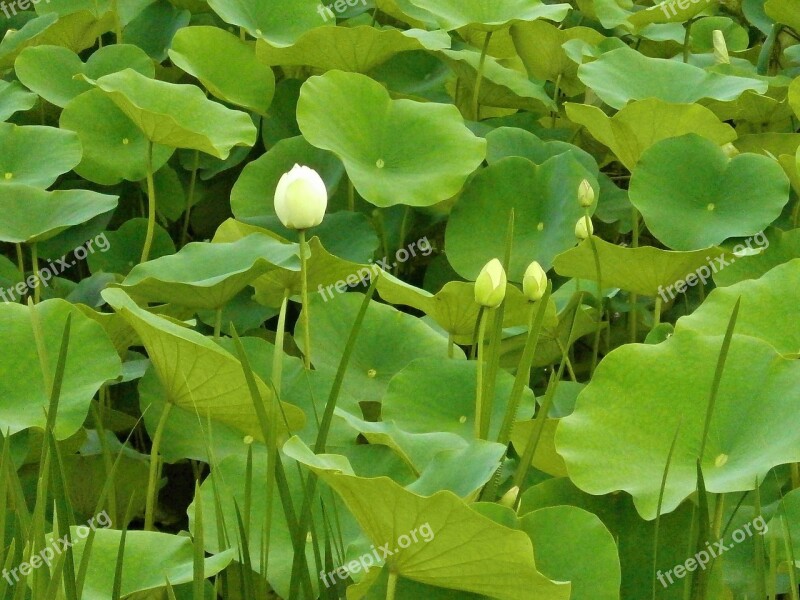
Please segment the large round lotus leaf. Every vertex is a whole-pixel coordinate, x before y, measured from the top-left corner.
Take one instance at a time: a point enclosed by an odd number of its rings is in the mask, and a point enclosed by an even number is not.
[[[32,243],[49,239],[70,227],[82,224],[97,216],[110,212],[116,208],[118,197],[85,190],[58,190],[50,192],[23,184],[8,184],[3,186],[0,196],[0,240],[13,243]]]
[[[468,25],[479,26],[487,30],[499,29],[518,21],[531,21],[543,19],[559,22],[564,19],[571,8],[569,4],[544,4],[538,0],[505,0],[501,2],[487,2],[483,0],[408,0],[411,4],[430,13],[442,28],[448,31],[461,28]]]
[[[732,52],[741,52],[747,50],[749,43],[749,36],[747,30],[729,17],[719,16],[715,17],[704,17],[692,24],[691,33],[691,48],[698,51],[713,51],[714,47],[713,34],[717,30],[722,33],[728,50]]]
[[[170,2],[160,0],[151,3],[126,26],[124,32],[124,39],[129,43],[135,44],[140,47],[157,62],[162,62],[168,59],[168,50],[176,32],[188,26],[192,19],[192,13],[182,9]]]
[[[227,158],[233,146],[251,146],[255,143],[257,132],[250,117],[243,112],[232,110],[206,98],[205,94],[197,86],[169,83],[151,79],[131,69],[104,76],[94,82],[141,130],[151,142],[173,147],[199,150],[222,159]]]
[[[583,126],[599,141],[608,147],[625,167],[632,171],[638,162],[643,152],[660,140],[692,133],[702,136],[721,146],[736,139],[736,132],[728,125],[724,123],[710,110],[698,104],[672,104],[653,97],[644,100],[631,102],[612,117],[608,117],[600,108],[585,104],[567,103],[565,107],[567,115],[572,122]]]
[[[556,435],[556,448],[565,460],[572,482],[590,494],[604,494],[623,489],[633,496],[638,512],[646,519],[655,518],[664,469],[674,438],[675,445],[664,490],[662,512],[670,512],[697,489],[697,466],[712,383],[723,340],[722,335],[708,336],[684,330],[658,345],[625,345],[611,352],[600,363],[590,383],[579,396],[573,414],[562,419]],[[757,476],[761,481],[773,466],[800,460],[800,430],[784,427],[787,418],[796,413],[800,400],[800,363],[783,358],[763,340],[737,334],[732,337],[701,463],[707,490],[712,493],[739,492],[752,489]]]
[[[320,76],[312,77],[303,84],[297,109],[298,123],[305,138],[314,146],[332,151],[341,158],[356,189],[365,200],[381,208],[403,203],[412,206],[429,206],[449,198],[458,193],[468,176],[478,167],[485,157],[485,141],[473,135],[466,127],[458,110],[452,105],[392,99],[383,86],[366,76],[338,71],[332,71]],[[337,114],[337,119],[331,119],[330,114]]]
[[[581,65],[578,70],[578,76],[585,85],[591,88],[602,100],[615,109],[621,109],[631,100],[642,100],[651,97],[674,103],[691,103],[707,98],[723,101],[734,101],[747,90],[753,90],[761,94],[767,93],[768,82],[752,78],[724,75],[678,61],[648,57],[630,48],[619,48],[603,54],[598,60]]]
[[[789,182],[778,162],[764,156],[752,154],[740,154],[731,159],[713,142],[693,133],[681,137],[662,140],[645,152],[632,174],[629,190],[630,200],[641,213],[648,228],[658,240],[674,250],[693,250],[716,245],[728,238],[753,235],[764,229],[779,217],[789,198]]]
[[[90,254],[86,259],[92,274],[101,272],[127,275],[139,262],[146,235],[147,220],[143,218],[134,218],[123,223],[117,230],[104,232],[108,245],[107,250]],[[161,225],[156,224],[152,248],[149,256],[152,260],[175,253],[175,246],[168,232]]]
[[[761,251],[752,254],[746,249],[747,243],[735,246],[734,250],[743,250],[743,256],[736,258],[736,262],[730,264],[724,269],[718,271],[714,276],[714,282],[717,287],[728,286],[746,280],[757,279],[772,269],[778,266],[800,257],[800,229],[795,229],[785,232],[771,226],[764,233],[756,235],[750,242],[750,248]]]
[[[444,431],[458,434],[468,440],[474,439],[477,361],[459,361],[434,358],[415,360],[391,379],[381,402],[381,416],[383,421],[395,423],[402,430],[417,433]],[[496,439],[505,415],[515,378],[503,370],[499,370],[493,402],[488,439]],[[527,418],[533,414],[534,395],[527,387],[517,415],[520,419]]]
[[[471,344],[480,307],[474,300],[474,284],[452,280],[434,295],[400,280],[388,273],[384,273],[377,282],[378,293],[388,303],[409,306],[421,311],[432,318],[440,327],[453,336],[455,343]],[[527,324],[530,316],[531,305],[517,287],[508,286],[504,303],[504,326],[509,327]]]
[[[291,45],[306,31],[328,24],[334,25],[334,21],[319,0],[295,0],[281,4],[259,0],[208,0],[208,6],[225,22],[244,29],[253,37],[266,40],[274,45],[287,46]]]
[[[359,414],[358,401],[379,402],[390,380],[414,360],[420,358],[447,358],[447,340],[419,319],[388,306],[372,301],[366,313],[363,324],[351,357],[348,370],[344,379],[343,392],[338,405],[355,414]],[[357,293],[337,294],[326,302],[318,295],[311,296],[311,362],[318,368],[337,369],[346,343],[363,299],[363,294]],[[295,329],[295,340],[305,352],[302,318]],[[458,355],[463,359],[463,353],[458,349]]]
[[[181,28],[174,36],[169,54],[171,61],[177,66],[195,77],[217,98],[264,115],[269,107],[275,90],[275,79],[272,70],[259,62],[256,57],[253,45],[241,40],[236,36],[218,27],[206,26],[194,26]],[[220,55],[224,55],[225,60],[220,60]]]
[[[604,287],[616,287],[638,294],[649,296],[656,296],[666,287],[686,278],[705,265],[707,269],[703,271],[706,281],[710,280],[716,266],[716,256],[728,261],[732,258],[720,248],[708,248],[691,252],[670,251],[648,246],[633,248],[619,246],[594,236],[594,243],[600,259],[601,273],[601,280]],[[562,276],[587,280],[597,280],[597,276],[594,252],[590,241],[586,240],[579,245],[556,257],[554,264],[556,272]]]
[[[474,280],[484,265],[492,259],[503,256],[505,252],[505,239],[510,213],[514,211],[514,233],[511,260],[508,276],[511,281],[520,282],[529,263],[535,259],[546,269],[550,268],[556,255],[574,246],[576,242],[574,231],[575,224],[584,213],[577,199],[577,192],[582,179],[594,180],[593,176],[569,153],[563,153],[536,165],[524,158],[514,157],[503,159],[478,173],[469,183],[452,212],[446,231],[446,248],[448,260],[459,275]]]
[[[300,261],[297,244],[286,244],[267,236],[255,234],[231,243],[213,243],[195,242],[188,244],[176,254],[166,256],[140,264],[133,268],[122,284],[129,293],[150,302],[172,303],[197,309],[215,309],[221,307],[258,277],[274,269],[289,267],[299,268]]]
[[[66,131],[51,127],[37,126],[19,126],[8,123],[0,123],[0,147],[4,150],[0,156],[0,185],[12,183],[25,184],[37,187],[46,188],[53,184],[59,176],[70,171],[80,162],[82,154],[82,146],[77,135],[70,131]]]
[[[60,127],[77,133],[83,147],[83,157],[75,172],[93,182],[103,185],[115,185],[123,180],[138,181],[147,176],[147,163],[148,141],[145,135],[125,114],[117,105],[100,90],[91,90],[79,95],[67,104],[60,116]],[[171,147],[155,145],[153,149],[153,168],[156,172],[166,163],[175,150]]]
[[[794,259],[771,270],[759,279],[750,279],[725,287],[715,289],[693,314],[677,320],[676,333],[691,330],[706,334],[724,329],[736,302],[741,296],[741,304],[736,326],[736,333],[756,337],[768,342],[778,351],[783,354],[800,353],[800,328],[795,319],[785,319],[787,307],[797,304],[800,287],[800,259]]]
[[[85,316],[70,303],[55,298],[30,307],[14,303],[0,303],[0,328],[3,332],[4,342],[0,347],[0,365],[3,375],[0,379],[0,420],[3,424],[3,434],[14,433],[33,427],[44,429],[46,424],[46,411],[50,401],[50,394],[67,318],[72,317],[70,337],[54,432],[57,439],[66,439],[79,430],[86,418],[93,397],[104,384],[117,378],[121,373],[121,364],[118,354],[102,327]],[[41,327],[42,340],[37,340],[36,324]],[[85,368],[87,361],[91,361],[92,369]],[[39,354],[39,341],[44,355]]]
[[[500,600],[527,600],[533,597],[543,600],[567,600],[570,596],[570,584],[558,584],[541,575],[534,564],[534,549],[526,534],[498,524],[473,510],[451,492],[443,491],[427,497],[410,492],[386,477],[364,478],[355,476],[347,460],[338,455],[316,455],[295,436],[284,445],[284,452],[313,471],[339,495],[371,541],[377,546],[389,543],[392,555],[385,558],[388,567],[401,578],[441,587],[489,595]],[[394,547],[400,539],[410,539],[408,533],[424,525],[430,527],[430,534],[405,548]]]
[[[36,103],[37,99],[36,95],[31,93],[16,82],[0,81],[0,121],[4,121],[18,111],[26,111],[33,107]]]
[[[599,518],[594,514],[573,506],[555,506],[532,511],[520,519],[520,528],[528,534],[535,548],[537,568],[550,579],[560,581],[570,581],[572,586],[571,600],[620,600],[621,572],[620,563],[615,539]]]
[[[484,61],[479,99],[479,104],[487,106],[525,109],[539,113],[549,110],[555,110],[555,105],[546,92],[542,83],[531,81],[525,74],[502,65],[493,57],[485,56]],[[459,78],[460,84],[466,87],[461,92],[463,98],[472,98],[480,62],[481,52],[469,49],[443,50],[439,53]]]
[[[280,223],[274,211],[274,195],[280,178],[296,164],[310,167],[317,171],[325,182],[329,197],[333,196],[339,185],[344,173],[342,162],[331,152],[313,147],[301,135],[279,141],[263,155],[247,164],[231,190],[231,209],[236,218],[251,224],[271,228]],[[288,232],[282,225],[281,230]],[[316,227],[313,232],[318,235]]]
[[[275,45],[262,41],[257,42],[256,52],[259,59],[269,66],[309,66],[326,71],[335,69],[363,73],[369,72],[398,53],[417,50],[439,50],[450,47],[450,37],[442,31],[431,32],[420,30],[379,29],[371,26],[362,25],[353,27],[319,27],[306,32],[290,47]]]
[[[515,156],[526,158],[536,164],[541,164],[550,158],[566,153],[571,153],[577,161],[596,177],[599,177],[599,170],[596,160],[587,152],[581,148],[572,144],[558,140],[551,140],[545,141],[529,131],[516,127],[500,127],[485,135],[488,144],[487,155],[487,163],[492,164],[506,157]]]
[[[235,428],[259,441],[264,441],[256,411],[240,361],[202,334],[150,313],[139,307],[121,289],[105,289],[101,295],[125,320],[137,333],[164,388],[169,402],[181,409],[193,413],[202,421],[210,418]],[[305,421],[304,413],[295,406],[282,402],[282,410],[290,431],[302,429]],[[271,401],[273,391],[256,375],[256,383],[261,397],[266,405]],[[282,419],[278,427],[285,432],[285,423]]]
[[[131,68],[148,77],[154,77],[155,71],[154,64],[144,51],[134,45],[123,44],[106,46],[95,51],[84,64],[75,52],[60,46],[38,46],[27,48],[17,57],[15,64],[15,72],[20,81],[47,101],[62,108],[73,98],[93,88],[86,80],[74,77],[79,74],[95,79],[127,68]]]
[[[161,591],[165,589],[167,580],[173,586],[193,582],[196,553],[191,538],[158,532],[129,530],[126,534],[123,559],[120,565],[118,561],[123,531],[102,527],[103,519],[96,519],[96,529],[91,547],[91,551],[81,596],[82,600],[106,600],[113,597],[116,569],[121,566],[121,596],[128,597],[136,592]],[[213,577],[225,569],[235,556],[235,550],[229,549],[203,559],[201,578]],[[76,542],[72,550],[76,564],[80,564],[88,544]],[[81,532],[84,528],[75,526],[71,530],[72,539],[76,541],[83,539]],[[58,540],[52,539],[49,547],[58,547]],[[115,527],[120,524],[114,523],[108,527]]]
[[[584,87],[577,77],[578,65],[568,57],[562,46],[567,42],[574,39],[582,40],[594,46],[603,41],[604,36],[592,28],[579,26],[562,29],[544,21],[536,21],[527,23],[519,23],[511,27],[511,35],[516,49],[530,77],[539,80],[559,81],[560,87],[570,97],[582,91]]]

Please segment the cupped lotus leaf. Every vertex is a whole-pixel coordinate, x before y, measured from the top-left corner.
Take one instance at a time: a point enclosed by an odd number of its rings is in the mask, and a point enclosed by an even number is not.
[[[52,45],[66,47],[77,53],[92,47],[97,43],[97,38],[113,29],[115,21],[113,11],[101,9],[97,10],[82,8],[62,15],[50,26],[45,28],[37,35],[16,46],[12,56],[16,57],[22,49],[29,46],[38,45]],[[53,12],[45,14],[41,10],[42,14],[34,20],[49,19],[57,15]],[[39,6],[47,7],[47,2],[40,2]]]
[[[769,17],[778,22],[786,25],[792,28],[796,31],[800,30],[800,14],[798,14],[796,3],[791,0],[767,0],[764,5],[764,10]]]
[[[275,79],[272,70],[257,60],[253,45],[243,41],[236,36],[220,28],[211,26],[192,26],[180,29],[173,38],[169,52],[169,57],[174,64],[199,80],[211,94],[222,100],[264,115],[271,104],[275,89]],[[226,59],[220,60],[221,54]]]
[[[630,200],[641,213],[649,229],[658,240],[674,250],[694,250],[718,244],[728,238],[753,235],[764,229],[778,218],[789,199],[789,182],[783,170],[775,160],[756,154],[740,154],[731,159],[713,142],[693,133],[681,137],[662,140],[643,153],[639,163],[632,174],[629,190]]]
[[[8,69],[12,67],[17,56],[27,47],[43,43],[41,40],[47,30],[54,26],[58,19],[58,15],[52,14],[34,18],[25,23],[20,29],[6,34],[0,43],[0,68],[4,69]]]
[[[800,76],[797,76],[792,82],[789,89],[788,95],[789,103],[797,117],[800,118]]]
[[[402,430],[414,433],[441,431],[458,434],[470,441],[475,440],[474,431],[477,366],[475,361],[458,361],[432,358],[415,360],[392,378],[381,401],[381,416],[383,421],[395,423]],[[488,439],[496,439],[505,415],[515,378],[501,369],[498,375],[493,403]],[[518,412],[519,419],[528,418],[533,414],[534,398],[532,391],[525,387]]]
[[[595,236],[593,240],[599,256],[601,269],[601,280],[604,287],[617,287],[633,293],[649,296],[656,296],[669,286],[706,267],[703,273],[707,282],[717,268],[717,256],[727,262],[731,260],[731,255],[717,246],[689,252],[671,251],[649,246],[642,246],[634,248],[618,246]],[[558,256],[554,262],[555,271],[562,276],[587,280],[597,280],[595,257],[591,241],[587,239],[577,246]]]
[[[355,188],[365,200],[381,208],[401,204],[413,206],[429,206],[447,199],[458,193],[469,175],[478,168],[485,156],[485,141],[475,136],[467,129],[459,112],[453,105],[422,103],[404,99],[393,100],[383,86],[366,76],[338,71],[331,71],[323,75],[310,78],[302,86],[297,109],[298,123],[305,138],[314,146],[332,151],[342,160]],[[330,119],[331,114],[339,115],[337,119]]]
[[[490,165],[506,157],[515,156],[526,158],[537,165],[542,163],[555,156],[566,153],[571,153],[577,161],[596,177],[599,177],[599,170],[596,160],[587,152],[581,148],[570,143],[558,140],[543,140],[534,134],[518,127],[498,127],[487,134],[486,138],[488,145],[486,162]]]
[[[129,68],[122,71],[101,77],[93,83],[111,99],[141,130],[150,142],[177,148],[195,149],[225,160],[234,146],[251,146],[256,142],[257,131],[250,117],[245,113],[229,109],[207,98],[200,88],[190,85],[169,83],[151,79]]]
[[[13,183],[30,185],[36,187],[47,188],[55,182],[59,176],[70,171],[80,162],[82,154],[82,146],[77,135],[73,132],[51,127],[37,126],[19,126],[8,123],[0,123],[0,172],[3,176],[0,180],[0,185]]]
[[[36,104],[37,100],[36,94],[31,93],[17,82],[0,81],[0,121],[4,121],[19,111],[26,111],[32,108]]]
[[[114,231],[107,231],[103,233],[107,242],[107,248],[89,255],[86,259],[91,273],[113,273],[125,276],[139,263],[142,248],[146,237],[147,221],[143,218],[135,218],[127,221]],[[175,253],[175,246],[168,232],[161,225],[156,224],[150,258],[152,260]]]
[[[122,283],[122,287],[130,294],[150,302],[172,303],[197,309],[216,309],[221,307],[260,276],[272,270],[284,267],[300,268],[299,250],[296,244],[283,243],[269,236],[254,234],[230,243],[216,243],[194,242],[186,245],[180,252],[143,263],[134,267]]]
[[[729,17],[718,16],[714,17],[703,17],[692,24],[691,35],[691,48],[701,51],[714,51],[713,31],[721,31],[729,52],[742,52],[748,49],[749,43],[749,36],[747,30]]]
[[[332,455],[316,455],[296,437],[284,444],[284,452],[310,469],[337,492],[375,546],[389,543],[392,554],[385,559],[389,569],[401,578],[445,588],[485,594],[500,600],[527,600],[533,596],[542,600],[567,600],[570,595],[570,584],[552,582],[539,573],[534,562],[534,550],[527,535],[496,523],[470,508],[452,492],[442,491],[427,497],[410,492],[386,477],[368,478],[356,477],[344,457]],[[418,530],[422,526],[428,526],[432,533],[428,541],[411,542],[409,532]],[[392,547],[407,539],[407,548]]]
[[[796,133],[786,133],[767,132],[763,133],[753,133],[741,135],[732,143],[736,150],[741,153],[751,153],[762,154],[767,156],[778,157],[781,155],[794,155],[800,147],[800,134]],[[764,119],[769,119],[765,114]]]
[[[84,64],[76,53],[66,47],[45,45],[25,48],[15,60],[15,72],[20,81],[47,101],[63,109],[73,98],[93,88],[86,80],[74,77],[79,74],[95,79],[127,68],[131,68],[148,77],[155,77],[155,68],[153,62],[144,51],[136,46],[128,44],[106,46],[95,51]]]
[[[578,79],[578,65],[569,58],[562,45],[571,40],[582,40],[594,46],[600,43],[605,39],[603,35],[594,29],[579,26],[562,29],[544,21],[535,21],[527,23],[519,23],[511,27],[511,35],[516,49],[530,77],[538,80],[559,81],[560,87],[566,95],[572,96],[583,91],[584,86]]]
[[[259,441],[264,439],[241,364],[237,358],[203,335],[138,307],[125,292],[119,289],[105,289],[101,295],[125,320],[137,333],[164,388],[169,402],[186,411],[194,413],[201,422],[210,418],[237,429]],[[279,427],[281,431],[302,429],[305,421],[304,413],[295,406],[282,402],[282,410],[287,421],[281,420]],[[274,392],[256,375],[256,384],[266,407]]]
[[[602,55],[598,60],[581,65],[578,69],[578,78],[612,108],[621,109],[631,100],[642,100],[650,97],[677,104],[693,103],[705,98],[727,101],[734,101],[747,90],[753,90],[761,94],[767,93],[768,83],[754,78],[724,75],[706,70],[689,64],[672,60],[648,57],[630,48],[618,48]]]
[[[335,19],[318,0],[296,0],[282,4],[278,4],[261,0],[209,0],[208,5],[223,21],[244,29],[249,34],[258,39],[263,39],[275,45],[290,46],[306,31],[328,24],[334,25]]]
[[[800,461],[800,431],[782,426],[800,404],[800,362],[781,357],[767,342],[745,335],[733,334],[706,440],[702,439],[712,384],[723,341],[724,326],[711,337],[692,331],[680,331],[659,345],[628,344],[613,351],[601,361],[591,381],[579,396],[573,413],[561,420],[556,436],[556,448],[565,461],[573,483],[590,494],[604,494],[619,490],[630,492],[639,513],[648,520],[656,517],[663,474],[673,440],[675,444],[663,493],[662,513],[670,512],[697,489],[697,462],[700,458],[706,488],[711,494],[751,490],[757,477],[761,481],[773,466]],[[699,457],[701,446],[706,445],[703,457]]]
[[[737,333],[756,337],[769,343],[781,354],[800,354],[800,329],[795,320],[785,318],[787,303],[792,306],[797,300],[797,292],[800,287],[800,259],[794,259],[774,268],[758,279],[750,279],[725,287],[715,289],[694,313],[678,320],[676,324],[676,334],[686,330],[707,334],[724,328],[735,303],[741,296],[741,303],[736,328]]]
[[[485,56],[478,104],[487,106],[525,109],[535,112],[543,112],[547,110],[555,110],[555,103],[547,94],[542,83],[531,81],[526,74],[504,66],[491,56]],[[440,54],[460,79],[462,85],[466,85],[468,90],[474,90],[480,63],[481,52],[469,49],[460,50],[442,50]],[[465,96],[472,98],[472,92]]]
[[[446,339],[420,320],[386,305],[371,301],[366,313],[362,327],[351,356],[348,370],[345,376],[339,406],[355,414],[359,414],[358,401],[379,402],[392,378],[414,360],[421,358],[437,358],[446,359],[448,352]],[[310,298],[312,320],[311,335],[311,362],[318,368],[336,369],[340,362],[344,347],[363,300],[363,293],[345,293],[326,300],[317,294]],[[299,320],[294,337],[303,351],[303,321]],[[457,348],[456,355],[463,359],[463,352]]]
[[[778,266],[800,257],[800,229],[795,229],[785,232],[771,226],[761,234],[756,235],[749,243],[749,247],[757,251],[752,253],[747,249],[747,240],[743,240],[745,243],[735,249],[743,250],[743,255],[714,275],[714,282],[717,287],[725,287],[746,280],[757,279],[764,275],[772,269]]]
[[[518,21],[532,21],[543,19],[560,22],[565,18],[571,7],[569,4],[545,4],[537,0],[506,0],[502,2],[486,2],[482,0],[407,0],[413,5],[431,14],[441,28],[449,31],[470,25],[491,31],[503,28]]]
[[[723,122],[710,110],[699,104],[671,104],[655,97],[629,103],[612,117],[607,116],[600,108],[585,104],[567,103],[565,107],[568,118],[574,123],[586,127],[591,135],[610,149],[624,166],[632,171],[645,151],[660,140],[694,133],[710,140],[720,146],[731,142],[736,139],[736,133],[733,128]]]
[[[532,511],[519,520],[519,527],[528,534],[535,548],[537,568],[552,580],[570,580],[572,588],[570,600],[619,600],[622,575],[616,540],[597,515],[574,506],[555,506]]]
[[[195,550],[189,537],[158,532],[129,530],[125,536],[124,560],[118,565],[118,557],[122,540],[122,530],[101,528],[102,520],[98,519],[81,596],[82,600],[106,600],[114,595],[116,568],[121,567],[121,595],[127,597],[138,592],[164,590],[167,584],[176,585],[193,582]],[[235,557],[235,550],[229,549],[203,559],[201,578],[213,577],[225,569]],[[76,564],[80,564],[88,544],[77,542],[83,539],[85,527],[71,527],[71,534],[75,544],[72,550]],[[52,539],[51,544],[56,545],[58,540]]]
[[[92,398],[103,385],[121,375],[121,360],[102,327],[84,315],[70,303],[59,299],[49,300],[31,307],[9,302],[4,291],[3,302],[0,306],[0,323],[4,336],[4,343],[0,348],[0,366],[4,375],[0,380],[0,420],[3,424],[3,435],[16,433],[34,427],[44,430],[47,418],[46,414],[66,321],[71,316],[71,330],[54,431],[57,440],[67,439],[80,429],[88,413]],[[42,338],[38,341],[36,330],[40,325]],[[92,369],[85,369],[87,360],[92,360]]]
[[[70,227],[82,224],[97,216],[111,212],[117,207],[118,197],[87,190],[58,190],[50,192],[24,184],[14,183],[4,185],[0,197],[0,240],[13,243],[34,243],[52,238]]]
[[[449,36],[443,31],[403,30],[390,28],[382,29],[364,25],[352,27],[319,27],[306,32],[290,47],[271,44],[265,41],[258,41],[256,49],[257,57],[268,66],[308,66],[325,71],[336,70],[366,73],[384,63],[398,53],[417,50],[441,50],[450,47],[451,41]]]
[[[585,178],[591,182],[595,178],[569,153],[563,153],[536,165],[524,158],[512,157],[503,159],[482,170],[470,181],[453,210],[446,231],[446,249],[449,262],[460,276],[469,279],[475,279],[483,266],[493,258],[502,257],[505,251],[505,233],[508,226],[509,215],[513,209],[515,222],[511,259],[508,275],[510,281],[520,282],[531,261],[537,260],[546,271],[552,266],[555,256],[574,246],[577,242],[574,231],[576,222],[585,214],[577,199],[578,187]],[[595,181],[592,186],[597,194],[598,185]]]
[[[431,293],[402,281],[389,273],[383,273],[377,283],[378,292],[383,299],[392,304],[409,306],[423,312],[430,317],[452,337],[455,343],[471,344],[473,339],[475,327],[480,307],[474,300],[474,283],[451,281],[435,294]],[[511,327],[528,323],[531,305],[517,287],[507,286],[504,304],[504,327]]]
[[[665,0],[647,8],[647,9],[629,13],[625,20],[639,32],[653,24],[678,23],[683,24],[705,11],[709,9],[709,5],[715,0],[697,0],[681,3]],[[692,34],[696,33],[692,27]]]
[[[143,180],[147,174],[148,141],[145,135],[133,121],[108,97],[101,90],[91,90],[78,95],[66,105],[60,116],[60,127],[77,133],[83,147],[83,158],[74,171],[90,181],[103,185],[115,185],[123,180],[132,181]],[[153,168],[156,172],[165,164],[174,152],[174,148],[154,144],[153,153]]]

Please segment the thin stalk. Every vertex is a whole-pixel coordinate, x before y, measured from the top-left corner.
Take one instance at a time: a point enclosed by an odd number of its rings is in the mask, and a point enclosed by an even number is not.
[[[390,570],[389,572],[387,585],[386,600],[395,600],[397,582],[398,578],[398,574]]]
[[[554,96],[554,102],[556,107],[552,114],[551,123],[551,128],[555,128],[557,119],[559,114],[559,109],[558,105],[560,93],[560,84],[562,75],[560,72],[555,81]]]
[[[146,499],[144,531],[153,531],[155,508],[157,496],[156,488],[160,473],[160,461],[158,453],[161,441],[168,417],[172,407],[172,403],[166,403],[162,412],[152,441],[148,485]]]
[[[656,596],[657,590],[656,583],[658,560],[658,546],[660,526],[661,514],[663,504],[663,500],[668,474],[682,422],[680,421],[675,431],[668,454],[660,486],[654,530],[653,563],[652,594],[652,600],[656,600]]]
[[[35,279],[34,292],[34,304],[39,304],[41,297],[41,279],[39,273],[38,248],[37,242],[36,243],[31,244],[31,257],[33,273]]]
[[[778,23],[774,23],[761,49],[756,66],[758,75],[767,75],[770,64],[770,59],[773,53],[775,44],[779,34],[783,26]]]
[[[215,314],[214,337],[215,341],[219,341],[221,334],[221,330],[223,314],[223,307],[217,307]]]
[[[656,296],[655,299],[654,315],[653,328],[657,327],[660,323],[662,306],[662,300],[661,296]]]
[[[190,223],[191,210],[194,202],[194,197],[196,189],[197,174],[199,163],[199,151],[195,149],[193,166],[190,181],[186,209],[182,228],[180,245],[182,247],[186,245],[188,236],[188,231]]]
[[[20,274],[21,279],[24,280],[25,276],[24,257],[21,244],[17,243],[15,244],[17,259],[17,264]]]
[[[140,261],[142,263],[147,262],[153,242],[155,228],[156,212],[156,202],[153,167],[153,142],[148,140],[147,159],[147,178],[148,200],[148,216],[147,231],[144,245]]]
[[[690,34],[694,19],[689,19],[686,24],[686,28],[683,45],[683,56],[682,54],[683,63],[688,63],[689,56],[690,50]]]
[[[118,0],[113,0],[111,5],[114,16],[115,34],[116,44],[123,44],[123,30],[121,18],[119,13],[118,4]]]
[[[472,101],[472,113],[475,121],[479,121],[479,108],[480,110],[479,100],[482,83],[484,68],[489,45],[493,32],[489,31],[486,35],[481,53],[477,72]]]
[[[601,267],[599,255],[595,241],[594,236],[590,235],[589,239],[593,254],[597,277],[597,298],[599,307],[597,327],[594,339],[592,361],[591,365],[590,376],[594,373],[597,365],[601,332],[602,327],[604,310],[604,299],[602,289],[602,284]],[[590,218],[588,213],[584,216],[588,230],[590,224]]]
[[[475,411],[474,434],[477,439],[486,439],[488,435],[488,424],[483,423],[484,400],[483,396],[484,388],[483,377],[484,379],[484,367],[485,353],[484,344],[485,340],[487,316],[485,312],[480,315],[478,338],[476,380],[476,394]]]
[[[299,231],[301,262],[301,294],[304,336],[304,365],[307,370],[311,368],[311,348],[310,325],[310,308],[308,298],[308,281],[307,250],[310,254],[310,248],[307,243],[304,229]]]

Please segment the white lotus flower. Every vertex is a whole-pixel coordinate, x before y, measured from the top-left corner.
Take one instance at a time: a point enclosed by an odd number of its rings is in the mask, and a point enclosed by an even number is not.
[[[281,177],[276,189],[274,199],[275,212],[284,226],[290,229],[303,230],[319,225],[323,220],[329,199],[324,181],[314,169],[296,164],[292,169]]]

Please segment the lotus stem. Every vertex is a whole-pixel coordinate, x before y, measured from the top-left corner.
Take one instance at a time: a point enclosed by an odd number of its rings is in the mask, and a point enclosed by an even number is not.
[[[485,38],[479,61],[474,88],[472,102],[472,108],[474,120],[479,122],[479,113],[480,107],[479,100],[482,83],[484,68],[489,45],[493,31],[488,31]]]
[[[41,297],[41,288],[42,282],[39,274],[38,246],[35,242],[31,246],[31,255],[33,275],[35,279],[34,292],[34,304],[39,304]]]
[[[150,463],[148,486],[146,498],[144,531],[153,531],[155,509],[157,494],[156,488],[160,474],[160,465],[159,452],[161,441],[168,417],[172,407],[171,403],[167,402],[162,412],[152,441]]]
[[[484,362],[484,346],[487,316],[486,311],[482,311],[479,317],[477,355],[476,396],[475,413],[474,434],[477,439],[485,439],[488,433],[483,429],[488,429],[483,422],[483,406],[484,400],[483,396],[484,388],[483,380]]]
[[[304,366],[308,371],[311,367],[311,347],[310,324],[310,310],[308,298],[308,283],[307,250],[311,251],[306,240],[305,230],[299,230],[301,264],[301,294],[304,336]]]
[[[140,262],[143,263],[148,261],[155,230],[156,208],[156,200],[154,179],[153,166],[153,142],[149,140],[147,152],[147,179],[148,201],[148,219],[146,236]]]

